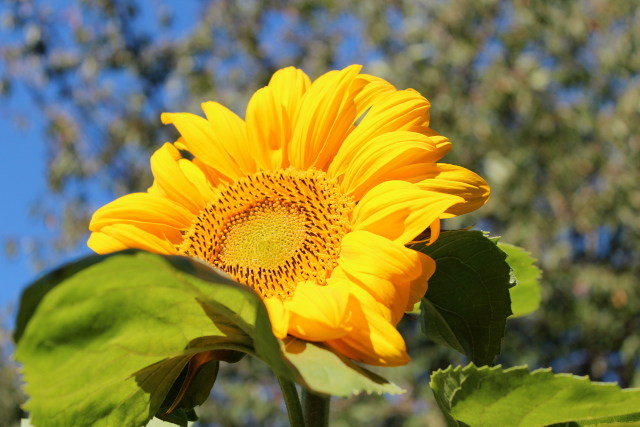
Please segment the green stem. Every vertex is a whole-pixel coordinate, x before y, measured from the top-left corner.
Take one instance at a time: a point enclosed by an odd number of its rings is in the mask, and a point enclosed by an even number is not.
[[[288,414],[290,425],[292,427],[305,427],[304,417],[295,383],[281,376],[276,375],[279,384],[284,398]]]
[[[305,415],[305,427],[328,427],[329,423],[330,401],[331,395],[325,395],[317,394],[303,388],[302,398],[303,402]]]

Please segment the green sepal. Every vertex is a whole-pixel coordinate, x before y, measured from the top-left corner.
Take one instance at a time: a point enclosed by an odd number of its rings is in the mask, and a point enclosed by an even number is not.
[[[162,415],[170,411],[181,410],[190,410],[203,404],[209,396],[218,374],[220,364],[218,360],[211,360],[198,367],[193,379],[188,375],[191,363],[184,368],[181,373],[172,386],[164,400],[156,416],[162,419]]]

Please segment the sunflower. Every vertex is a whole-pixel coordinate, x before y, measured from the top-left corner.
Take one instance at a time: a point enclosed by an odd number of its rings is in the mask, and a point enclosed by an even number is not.
[[[449,140],[429,128],[429,102],[414,89],[398,90],[383,79],[360,73],[360,65],[324,74],[312,83],[303,71],[290,67],[277,71],[266,86],[251,96],[244,121],[225,107],[212,101],[201,104],[207,119],[188,113],[163,113],[163,124],[173,124],[182,135],[174,144],[166,143],[150,157],[154,183],[145,193],[128,194],[100,208],[91,219],[88,246],[100,255],[132,247],[160,254],[179,254],[199,258],[228,273],[237,281],[253,288],[265,302],[275,335],[280,338],[290,336],[326,344],[349,358],[373,365],[397,366],[409,362],[404,341],[395,326],[425,293],[436,263],[429,257],[406,246],[430,226],[432,243],[440,232],[440,219],[467,213],[483,205],[489,196],[489,187],[477,174],[460,167],[436,162],[452,149]]]

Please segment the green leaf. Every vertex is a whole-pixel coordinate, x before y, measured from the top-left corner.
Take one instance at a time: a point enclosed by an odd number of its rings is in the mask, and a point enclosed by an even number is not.
[[[520,317],[531,313],[538,309],[541,299],[540,292],[539,279],[541,271],[535,264],[535,259],[527,252],[522,248],[510,244],[502,243],[498,243],[498,247],[508,254],[506,261],[513,270],[514,279],[511,281],[518,286],[510,288],[510,293],[512,304],[513,317]]]
[[[548,427],[576,427],[600,425],[601,426],[630,427],[640,427],[640,412],[635,414],[625,415],[614,417],[608,417],[592,420],[575,421],[555,424]]]
[[[266,309],[259,296],[251,288],[235,283],[203,262],[187,257],[157,255],[131,250],[105,256],[91,257],[65,267],[40,279],[23,294],[18,318],[16,359],[23,363],[27,393],[31,396],[27,406],[37,426],[97,425],[140,426],[157,414],[171,389],[181,389],[180,375],[196,354],[213,354],[215,360],[238,361],[238,351],[262,358],[278,375],[294,380],[313,391],[346,396],[346,392],[397,392],[397,387],[325,349],[310,345],[297,354],[283,352],[284,343],[274,337]],[[199,405],[208,395],[214,380],[211,376],[201,378],[198,373],[176,408],[187,416],[191,405]],[[327,368],[327,353],[331,353],[336,360]],[[183,417],[176,413],[174,422],[184,423]],[[317,374],[323,370],[328,373],[324,376]]]
[[[314,391],[320,393],[328,394],[343,397],[347,397],[361,392],[398,394],[405,393],[403,390],[376,374],[356,364],[349,359],[337,353],[320,343],[313,343],[293,338],[286,338],[284,350],[286,358],[293,364],[307,384],[315,384]]]
[[[529,372],[526,366],[503,370],[500,366],[479,368],[471,364],[463,368],[439,370],[432,375],[431,386],[439,406],[445,415],[448,426],[510,426],[529,427],[546,426],[563,423],[568,426],[607,425],[636,425],[640,418],[640,389],[621,390],[615,383],[602,383],[590,382],[587,377],[579,377],[568,374],[554,374],[549,368]]]
[[[16,358],[24,364],[26,390],[31,398],[27,406],[35,425],[143,425],[154,416],[177,377],[195,353],[214,349],[231,349],[255,353],[267,360],[274,358],[254,348],[248,325],[269,321],[266,311],[253,290],[237,284],[197,261],[182,257],[165,257],[132,251],[107,257],[99,257],[95,263],[79,262],[90,267],[79,270],[70,267],[63,271],[74,271],[67,279],[58,277],[44,296],[38,294],[39,304],[24,301],[32,294],[25,292],[21,306],[36,306],[17,343]],[[46,276],[33,287],[43,289],[50,277]],[[273,346],[278,349],[278,342],[271,336]]]
[[[505,261],[507,255],[497,247],[495,243],[479,231],[451,231],[442,233],[436,242],[430,246],[419,244],[413,248],[432,257],[436,262],[436,271],[429,281],[429,287],[422,301],[421,323],[423,332],[434,342],[453,348],[466,355],[468,359],[479,365],[490,365],[496,356],[500,354],[501,340],[504,335],[507,317],[511,315],[511,302],[509,293],[511,269]]]
[[[41,300],[48,292],[62,281],[87,268],[103,260],[106,256],[90,256],[60,267],[45,275],[26,289],[23,293],[16,321],[16,329],[13,334],[14,342],[19,342],[28,321],[32,316]]]
[[[172,427],[175,425],[172,423],[166,422],[156,418],[152,419],[147,425],[147,427]],[[20,427],[33,427],[33,425],[31,424],[29,419],[22,419],[21,422]],[[188,424],[189,426],[193,424],[194,423],[189,422]]]

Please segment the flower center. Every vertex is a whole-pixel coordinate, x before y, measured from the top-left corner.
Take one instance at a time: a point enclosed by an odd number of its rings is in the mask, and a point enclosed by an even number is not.
[[[342,237],[350,230],[349,215],[354,205],[352,197],[345,196],[340,192],[336,181],[328,178],[324,172],[315,170],[299,171],[290,168],[285,170],[263,171],[246,176],[233,183],[218,187],[216,198],[197,216],[179,248],[180,253],[200,258],[224,270],[241,283],[251,286],[264,297],[278,297],[283,300],[291,298],[298,282],[310,280],[323,285],[333,269],[337,265]]]

